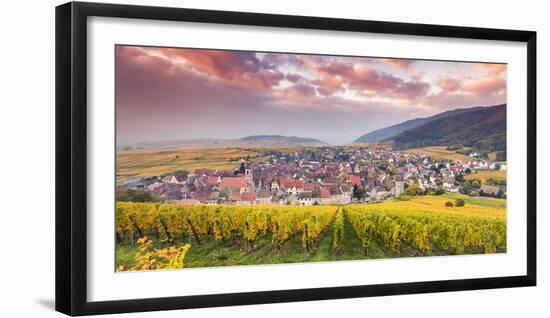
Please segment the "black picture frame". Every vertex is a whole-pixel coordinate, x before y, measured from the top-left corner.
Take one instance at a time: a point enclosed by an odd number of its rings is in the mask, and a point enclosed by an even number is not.
[[[427,293],[526,286],[536,286],[536,32],[498,29],[356,20],[327,18],[160,7],[71,2],[56,7],[56,223],[56,289],[55,304],[56,310],[69,315],[86,315],[254,304],[407,294]],[[524,42],[527,46],[527,192],[527,275],[519,276],[355,286],[237,293],[91,302],[87,302],[87,219],[86,215],[87,199],[87,69],[87,18],[92,16],[157,20],[181,21],[258,26],[378,33],[387,34]]]

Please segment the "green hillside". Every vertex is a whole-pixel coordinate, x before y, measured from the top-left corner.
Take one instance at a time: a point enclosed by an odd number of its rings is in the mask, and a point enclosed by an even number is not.
[[[422,126],[407,130],[385,141],[392,141],[396,149],[402,149],[433,146],[442,146],[446,145],[459,144],[483,151],[506,151],[506,104],[479,109],[479,110],[462,113],[432,121]]]

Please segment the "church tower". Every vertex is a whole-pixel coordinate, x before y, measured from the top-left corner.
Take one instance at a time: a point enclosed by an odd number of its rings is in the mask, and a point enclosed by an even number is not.
[[[245,180],[248,184],[253,185],[253,178],[251,169],[245,169]]]

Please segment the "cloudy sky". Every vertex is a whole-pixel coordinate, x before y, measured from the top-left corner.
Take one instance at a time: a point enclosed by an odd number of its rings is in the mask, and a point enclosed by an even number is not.
[[[192,49],[116,46],[116,86],[117,144],[122,145],[145,141],[203,138],[240,138],[248,135],[271,134],[311,137],[335,144],[345,144],[370,131],[413,118],[429,116],[450,109],[506,103],[506,65],[495,64],[360,57],[350,57]]]

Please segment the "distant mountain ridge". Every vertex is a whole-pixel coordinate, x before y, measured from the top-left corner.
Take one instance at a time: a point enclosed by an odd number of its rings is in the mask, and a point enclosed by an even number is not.
[[[249,143],[252,145],[256,144],[269,145],[273,147],[288,145],[311,146],[318,146],[327,145],[327,143],[319,140],[318,139],[302,137],[294,136],[270,135],[253,135],[251,136],[247,136],[239,139],[240,142]]]
[[[309,146],[321,146],[328,145],[328,143],[312,138],[293,136],[271,135],[251,135],[236,139],[207,138],[161,141],[141,142],[127,146],[119,146],[118,150],[150,150],[148,149],[165,150],[183,148],[216,148],[239,147],[263,147],[267,148],[284,147]]]
[[[485,108],[483,107],[474,107],[470,108],[463,108],[451,110],[434,115],[429,117],[412,119],[401,123],[397,124],[373,131],[363,135],[355,140],[354,143],[378,143],[384,140],[389,139],[407,130],[422,126],[430,122],[443,118],[455,115],[466,112],[474,111]]]
[[[401,149],[458,144],[485,151],[506,151],[506,104],[496,106],[484,107],[471,111],[463,112],[433,120],[421,126],[406,130],[394,136],[384,140],[386,142],[392,142],[395,149]]]

